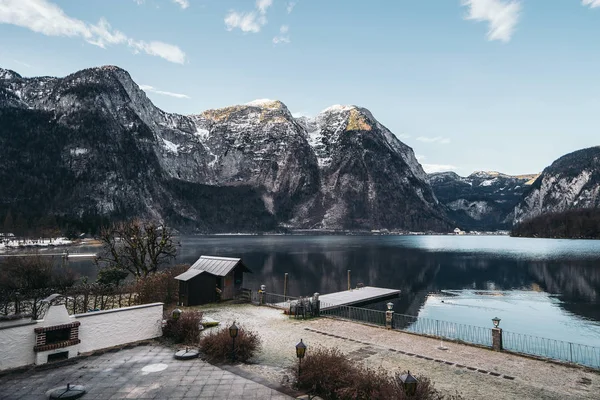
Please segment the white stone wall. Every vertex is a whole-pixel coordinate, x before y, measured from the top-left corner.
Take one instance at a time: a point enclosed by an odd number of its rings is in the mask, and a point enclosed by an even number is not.
[[[35,360],[35,354],[33,350],[36,340],[36,336],[34,330],[38,324],[25,322],[18,325],[11,324],[11,326],[5,329],[0,329],[0,370],[15,368],[26,365],[33,364]]]
[[[70,316],[65,321],[66,313],[60,312],[59,307],[48,314],[48,320],[41,320],[32,322],[12,322],[0,323],[0,370],[15,368],[36,363],[40,364],[46,362],[48,354],[69,351],[69,357],[75,356],[79,353],[83,353],[133,342],[155,338],[162,335],[161,325],[163,316],[163,303],[154,303],[143,305],[81,314]],[[73,322],[80,321],[79,332],[79,338],[82,342],[77,345],[35,354],[33,350],[36,340],[35,328]]]
[[[75,315],[76,320],[82,323],[79,329],[79,338],[81,342],[79,346],[79,352],[83,353],[95,350],[152,338],[160,337],[162,333],[161,327],[163,316],[163,303],[158,303],[150,304]]]

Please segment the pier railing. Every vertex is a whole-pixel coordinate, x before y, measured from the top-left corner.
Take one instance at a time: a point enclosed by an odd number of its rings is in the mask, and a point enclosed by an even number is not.
[[[508,351],[533,356],[564,362],[568,362],[593,368],[600,369],[600,347],[586,345],[511,332],[503,331],[503,348]],[[425,336],[461,342],[492,348],[492,329],[488,328],[402,314],[394,313],[391,328],[397,330]],[[329,306],[321,302],[321,316],[343,319],[382,327],[386,327],[386,311],[346,306]]]
[[[278,294],[265,292],[261,294],[263,295],[262,300],[263,304],[269,306],[289,310],[292,301],[298,299],[298,297],[286,296]],[[253,304],[260,304],[260,295],[257,291],[253,291],[251,297]]]

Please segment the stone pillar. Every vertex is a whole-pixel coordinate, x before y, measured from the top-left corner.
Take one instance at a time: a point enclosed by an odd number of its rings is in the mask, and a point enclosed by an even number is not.
[[[386,312],[386,329],[392,329],[393,316],[394,312],[393,310],[389,310],[387,311]]]
[[[502,351],[503,349],[502,336],[502,329],[500,328],[492,328],[492,349],[495,351]]]

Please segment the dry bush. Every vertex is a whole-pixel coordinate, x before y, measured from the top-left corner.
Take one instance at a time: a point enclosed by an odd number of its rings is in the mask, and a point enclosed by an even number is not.
[[[137,300],[139,304],[145,304],[159,302],[165,303],[167,305],[176,304],[179,297],[179,282],[173,278],[189,269],[189,265],[176,265],[165,270],[154,273],[143,278],[138,279],[134,289],[137,294]]]
[[[230,336],[228,328],[224,328],[213,332],[206,333],[200,340],[200,348],[208,359],[216,362],[231,361],[232,353],[232,339]],[[236,361],[240,361],[245,362],[252,358],[259,349],[261,344],[259,336],[254,332],[240,327],[236,338],[234,351]]]
[[[315,348],[308,353],[302,362],[301,372],[294,366],[297,388],[319,396],[326,400],[348,400],[352,399],[363,400],[377,399],[382,400],[402,400],[406,399],[423,400],[443,400],[460,399],[460,396],[446,396],[435,389],[429,379],[422,376],[418,377],[419,382],[414,396],[407,397],[399,380],[399,373],[395,377],[389,375],[387,371],[381,369],[375,370],[366,368],[347,359],[338,349],[320,348]]]
[[[168,316],[166,324],[163,328],[163,336],[174,341],[176,343],[182,343],[194,345],[197,344],[200,332],[200,326],[203,313],[200,311],[190,311],[183,311],[179,317],[175,320],[172,316]]]

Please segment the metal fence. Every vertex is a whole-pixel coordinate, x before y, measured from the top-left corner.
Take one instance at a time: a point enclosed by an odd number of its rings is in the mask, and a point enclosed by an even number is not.
[[[426,318],[421,318],[408,315],[394,313],[393,318],[392,328],[418,334],[437,337],[474,344],[492,347],[492,338],[491,329],[482,327]]]
[[[320,315],[350,320],[380,326],[385,326],[385,311],[353,307],[351,306],[333,306],[321,302],[320,307],[321,308]]]
[[[281,294],[268,293],[266,292],[262,294],[263,296],[263,304],[269,306],[289,310],[292,301],[299,299],[296,297],[280,295]],[[258,304],[260,301],[260,295],[257,291],[253,291],[251,297],[253,303]]]
[[[600,348],[592,346],[569,342],[504,331],[502,333],[503,339],[503,348],[510,351],[553,359],[561,361],[565,361],[600,369]]]
[[[600,369],[600,348],[586,345],[503,331],[503,348],[509,351],[561,361],[565,361],[590,367]],[[492,329],[464,324],[394,313],[392,323],[392,329],[439,338],[479,345],[492,348]],[[344,319],[379,326],[386,326],[385,311],[347,306],[333,306],[321,303],[321,316]]]

